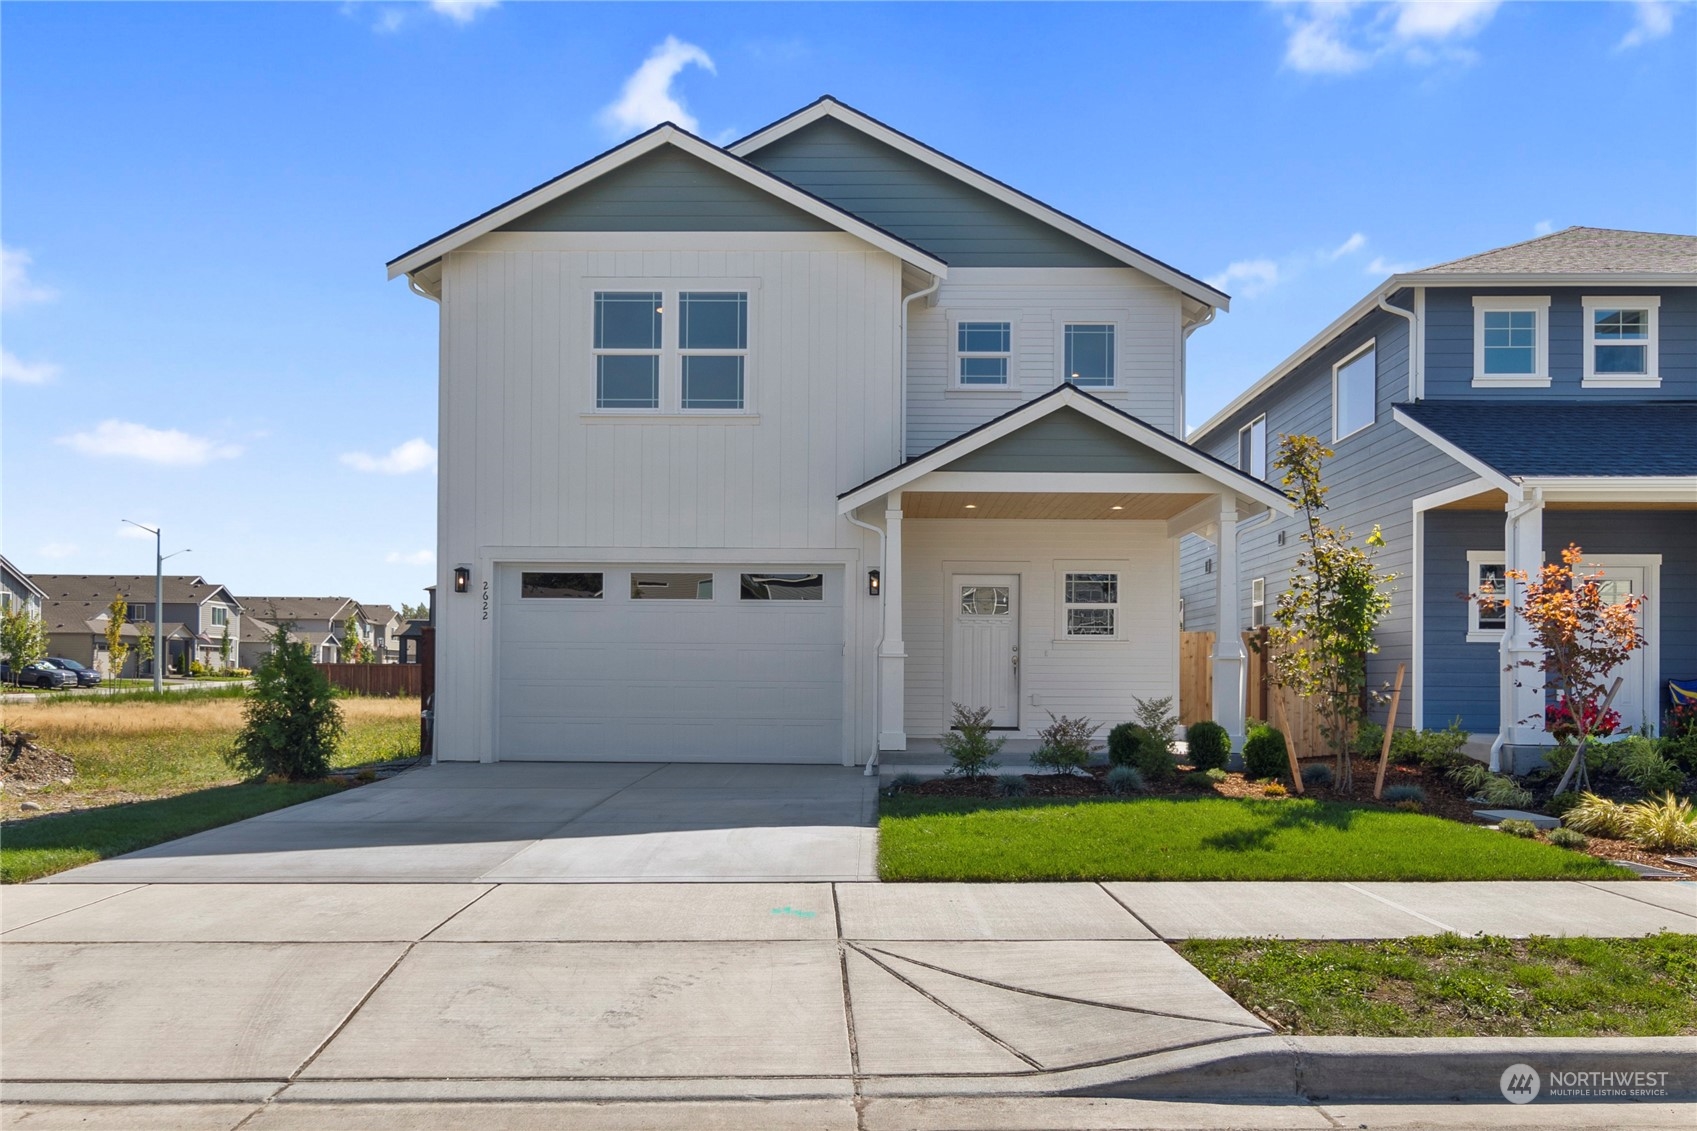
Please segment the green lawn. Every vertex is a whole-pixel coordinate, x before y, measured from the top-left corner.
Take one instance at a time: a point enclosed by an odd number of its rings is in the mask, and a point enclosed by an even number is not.
[[[1665,934],[1642,939],[1439,937],[1349,943],[1252,939],[1194,940],[1177,945],[1178,952],[1239,1001],[1291,1033],[1307,1035],[1601,1037],[1697,1034],[1697,936]]]
[[[882,800],[878,872],[887,881],[1237,880],[1437,880],[1622,878],[1619,868],[1584,854],[1426,815],[1314,800],[1257,801],[1222,798],[1154,798],[1120,801],[931,798],[899,795]]]

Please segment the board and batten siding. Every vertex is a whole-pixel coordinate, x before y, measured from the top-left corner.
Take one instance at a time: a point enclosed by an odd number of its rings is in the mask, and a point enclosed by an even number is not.
[[[1425,395],[1428,399],[1575,400],[1697,399],[1697,287],[1660,287],[1648,286],[1561,288],[1531,285],[1521,288],[1428,288],[1426,302],[1426,366]],[[1585,341],[1583,297],[1659,295],[1659,388],[1582,388]],[[1549,387],[1474,387],[1474,300],[1475,296],[1549,296]]]
[[[1391,406],[1407,400],[1407,320],[1378,310],[1363,318],[1277,384],[1202,437],[1192,437],[1207,452],[1236,465],[1239,428],[1265,413],[1270,479],[1279,437],[1289,434],[1315,435],[1336,453],[1321,468],[1330,506],[1324,521],[1364,539],[1379,525],[1387,544],[1378,556],[1379,567],[1399,575],[1393,585],[1391,609],[1375,634],[1381,650],[1368,661],[1370,686],[1390,685],[1398,662],[1413,665],[1414,499],[1470,479],[1473,475],[1394,421]],[[1236,586],[1242,627],[1251,626],[1251,580],[1265,577],[1268,621],[1302,547],[1300,514],[1283,518],[1245,520],[1239,530],[1240,577]],[[1332,367],[1371,339],[1375,340],[1378,381],[1375,423],[1337,442],[1332,437]],[[1212,542],[1192,535],[1183,540],[1181,590],[1186,602],[1186,629],[1209,632],[1216,626],[1215,576],[1203,572],[1203,562],[1216,553]],[[1407,725],[1411,700],[1406,694],[1401,723]]]
[[[904,641],[907,649],[905,706],[908,737],[935,737],[945,733],[949,716],[948,656],[955,608],[949,579],[956,574],[1016,574],[1020,576],[1020,735],[1031,736],[1054,715],[1085,716],[1108,727],[1134,717],[1135,699],[1178,695],[1177,554],[1163,522],[948,520],[912,520],[904,524]],[[1085,563],[1120,572],[1120,615],[1124,639],[1112,641],[1067,641],[1062,635],[1059,587],[1067,563]]]
[[[438,657],[440,757],[477,759],[492,756],[494,600],[486,621],[482,587],[499,561],[686,561],[706,554],[721,562],[849,564],[876,553],[876,540],[836,516],[836,494],[888,468],[898,457],[898,260],[846,235],[817,233],[662,234],[537,232],[492,234],[444,257],[441,327]],[[596,413],[591,332],[594,290],[748,289],[750,295],[747,415],[664,416]],[[858,621],[850,646],[875,629],[874,612],[856,599],[848,615]],[[472,567],[472,593],[452,593],[454,567]]]
[[[909,318],[907,453],[915,456],[1051,390],[1063,381],[1064,327],[1067,322],[1115,324],[1116,386],[1088,389],[1090,393],[1165,432],[1180,435],[1181,297],[1177,291],[1129,267],[1062,269],[952,269],[930,307],[915,303]],[[955,325],[960,321],[1009,321],[1012,338],[1007,387],[955,388]]]

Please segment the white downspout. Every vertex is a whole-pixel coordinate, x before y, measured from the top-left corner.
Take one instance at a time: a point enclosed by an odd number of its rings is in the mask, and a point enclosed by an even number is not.
[[[882,599],[882,580],[887,571],[886,532],[881,528],[860,520],[852,511],[842,516],[852,524],[874,533],[878,540],[878,557],[880,577],[880,599]],[[878,772],[879,760],[878,744],[875,739],[874,748],[865,768],[864,776],[873,776]],[[874,688],[874,720],[881,720],[881,682],[875,671]],[[882,654],[885,639],[884,618],[880,615],[880,634],[874,656]]]
[[[939,290],[942,280],[941,276],[933,276],[931,285],[904,298],[900,306],[900,350],[898,384],[897,441],[896,463],[900,464],[907,459],[906,435],[908,368],[908,323],[911,304],[916,300],[930,297]],[[851,518],[858,525],[867,525]]]
[[[1389,304],[1389,293],[1379,296],[1377,304],[1380,309],[1406,319],[1408,326],[1408,337],[1406,350],[1407,360],[1407,387],[1409,400],[1415,400],[1420,398],[1423,382],[1420,369],[1421,361],[1418,348],[1419,322],[1415,312]]]
[[[1182,440],[1186,437],[1188,429],[1185,414],[1188,374],[1188,338],[1197,330],[1211,323],[1216,318],[1218,311],[1217,307],[1209,306],[1205,317],[1183,328],[1181,336],[1180,366],[1179,371],[1177,417],[1173,434]]]
[[[1514,636],[1518,629],[1517,620],[1510,606],[1503,635],[1499,648],[1499,731],[1490,748],[1488,766],[1492,772],[1500,772],[1501,751],[1514,724],[1513,681],[1503,679],[1509,673],[1508,662],[1511,658]],[[1516,527],[1521,517],[1543,506],[1542,490],[1536,489],[1529,493],[1523,494],[1520,503],[1507,511],[1504,539],[1505,561],[1509,560],[1512,542],[1516,535]],[[1508,600],[1513,589],[1511,584],[1505,587],[1504,600]]]

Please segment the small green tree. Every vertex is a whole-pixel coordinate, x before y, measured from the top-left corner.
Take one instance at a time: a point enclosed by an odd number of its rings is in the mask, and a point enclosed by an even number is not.
[[[229,668],[232,649],[232,642],[228,626],[224,625],[219,644],[219,652],[223,668]]]
[[[6,659],[15,680],[22,668],[46,655],[48,650],[47,636],[43,619],[24,608],[6,608],[0,628],[0,654]]]
[[[361,633],[359,620],[355,614],[350,614],[342,624],[341,663],[367,663],[372,661],[371,651],[365,644]]]
[[[155,650],[155,641],[153,625],[146,621],[136,622],[137,639],[135,650],[138,663],[137,675],[143,674],[143,667],[151,664],[154,658]]]
[[[128,606],[125,597],[122,594],[115,596],[108,608],[107,622],[104,631],[104,635],[107,646],[108,660],[111,678],[117,680],[121,675],[130,647],[123,642],[122,631],[127,620]]]
[[[294,781],[323,778],[343,732],[342,716],[327,678],[312,662],[306,643],[289,637],[290,625],[279,625],[271,640],[272,648],[256,669],[254,687],[244,709],[245,723],[228,758],[233,766],[254,775],[279,775]]]
[[[1317,705],[1321,732],[1337,762],[1335,777],[1339,789],[1348,790],[1352,784],[1350,737],[1363,715],[1363,700],[1367,697],[1366,656],[1378,651],[1373,632],[1391,608],[1390,585],[1398,575],[1378,570],[1376,556],[1385,543],[1377,525],[1361,547],[1353,544],[1354,534],[1322,523],[1328,488],[1322,483],[1321,464],[1335,454],[1312,436],[1282,436],[1274,466],[1283,472],[1282,485],[1303,516],[1305,528],[1300,537],[1304,547],[1293,565],[1287,589],[1278,598],[1269,637],[1272,673],[1278,685],[1289,687]]]
[[[951,759],[951,765],[945,772],[947,776],[961,776],[970,780],[985,777],[999,766],[995,759],[1005,740],[999,737],[991,740],[989,733],[992,728],[990,707],[972,708],[955,702],[952,706],[952,727],[940,740],[943,750]]]

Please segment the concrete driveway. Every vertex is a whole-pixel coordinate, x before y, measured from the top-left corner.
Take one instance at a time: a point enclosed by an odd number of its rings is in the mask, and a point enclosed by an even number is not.
[[[419,768],[390,779],[57,875],[52,883],[428,882],[850,881],[876,879],[876,781],[851,768],[814,766],[596,763],[448,764]]]

